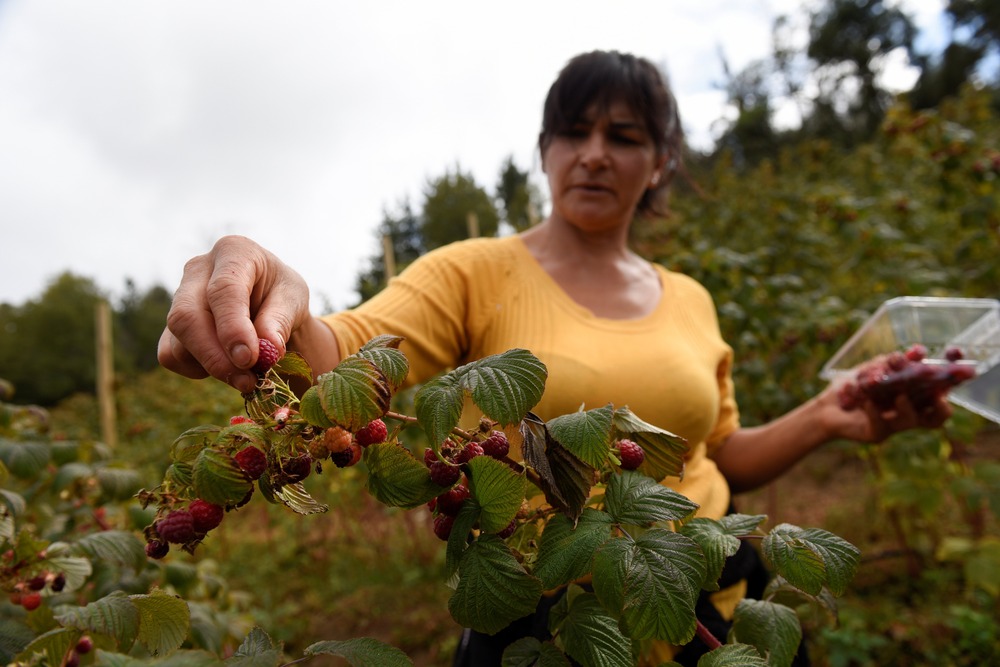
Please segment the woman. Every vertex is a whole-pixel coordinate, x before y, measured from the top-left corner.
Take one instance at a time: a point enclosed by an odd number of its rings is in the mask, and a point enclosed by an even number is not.
[[[352,311],[316,318],[308,313],[308,288],[294,271],[247,238],[228,237],[188,263],[159,346],[159,360],[167,368],[192,378],[212,375],[243,391],[251,389],[258,336],[302,353],[318,375],[379,333],[404,335],[403,349],[411,363],[411,383],[468,361],[515,347],[528,348],[546,364],[549,374],[544,397],[534,411],[545,419],[610,403],[631,408],[640,418],[685,437],[690,445],[684,478],[664,481],[699,504],[701,515],[719,519],[730,507],[730,493],[752,489],[775,478],[815,448],[838,437],[875,442],[903,428],[939,426],[951,413],[944,400],[918,415],[904,399],[887,412],[841,410],[833,387],[771,424],[741,429],[731,380],[732,350],[721,338],[711,297],[699,283],[639,258],[628,246],[630,225],[660,212],[667,186],[681,164],[683,138],[674,97],[656,67],[644,59],[615,52],[592,52],[572,58],[553,84],[546,99],[538,145],[551,193],[552,209],[545,221],[512,238],[466,240],[425,255],[373,299]],[[494,638],[467,634],[459,660],[471,665],[498,664],[504,643],[532,630],[529,625]],[[726,620],[747,589],[741,579],[714,595],[706,610]],[[651,665],[670,658],[672,651],[661,646]]]

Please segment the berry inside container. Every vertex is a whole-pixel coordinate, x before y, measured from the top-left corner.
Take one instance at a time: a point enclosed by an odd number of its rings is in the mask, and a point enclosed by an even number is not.
[[[891,299],[883,303],[862,326],[830,359],[821,369],[820,376],[828,380],[853,374],[858,366],[874,357],[920,345],[927,351],[922,363],[933,364],[954,364],[955,349],[962,353],[958,363],[975,367],[976,377],[952,389],[948,395],[950,401],[995,422],[1000,423],[1000,311],[1000,300],[989,299],[903,296]]]

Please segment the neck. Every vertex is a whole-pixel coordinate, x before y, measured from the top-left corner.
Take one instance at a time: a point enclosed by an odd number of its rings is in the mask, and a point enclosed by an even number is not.
[[[523,233],[524,240],[535,249],[536,253],[559,259],[565,262],[573,263],[583,260],[590,262],[616,262],[635,258],[628,245],[629,226],[624,226],[594,231],[583,230],[554,216]]]

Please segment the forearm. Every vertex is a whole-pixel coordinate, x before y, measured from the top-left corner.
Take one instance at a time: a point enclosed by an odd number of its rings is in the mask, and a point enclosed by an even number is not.
[[[296,352],[302,356],[309,365],[315,377],[336,367],[341,360],[338,341],[330,327],[316,317],[310,317],[292,333],[287,345],[288,350]]]

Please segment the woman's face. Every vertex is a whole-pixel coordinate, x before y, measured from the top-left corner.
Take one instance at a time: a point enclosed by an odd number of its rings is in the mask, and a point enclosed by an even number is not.
[[[638,203],[645,192],[660,176],[666,157],[657,155],[653,141],[642,122],[625,102],[617,101],[610,104],[606,112],[596,106],[587,111],[577,124],[554,136],[543,154],[543,166],[548,178],[553,205],[551,214],[584,231],[603,231],[630,225]]]

